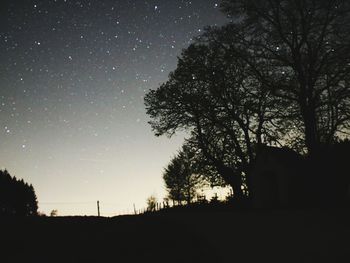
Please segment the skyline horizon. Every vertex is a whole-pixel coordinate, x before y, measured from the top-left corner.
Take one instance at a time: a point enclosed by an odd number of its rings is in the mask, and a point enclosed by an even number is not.
[[[123,211],[135,205],[141,208],[148,196],[154,193],[162,197],[165,193],[162,178],[163,169],[181,146],[184,138],[182,133],[170,139],[163,137],[155,137],[148,122],[143,101],[145,93],[165,82],[170,72],[176,68],[177,58],[196,36],[202,33],[204,27],[211,25],[221,25],[229,21],[220,11],[216,0],[136,1],[89,1],[85,2],[61,0],[46,1],[42,0],[31,0],[26,2],[6,0],[1,2],[0,17],[0,82],[1,88],[0,99],[0,168],[6,168],[10,174],[23,179],[34,186],[39,203],[95,201],[116,202],[115,207],[109,206],[105,212]],[[48,215],[52,209],[57,209],[61,215],[70,214],[95,214],[95,206],[88,207],[81,204],[73,209],[67,205],[60,207],[45,205],[38,209]]]

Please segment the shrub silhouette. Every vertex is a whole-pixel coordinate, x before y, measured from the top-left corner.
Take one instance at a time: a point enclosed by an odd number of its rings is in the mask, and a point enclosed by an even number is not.
[[[33,186],[26,183],[22,179],[18,180],[10,175],[7,170],[0,170],[0,215],[24,216],[37,215],[38,206],[37,204],[37,200]]]
[[[154,211],[156,210],[157,202],[157,198],[153,195],[152,195],[148,197],[146,201],[147,205],[147,211]]]

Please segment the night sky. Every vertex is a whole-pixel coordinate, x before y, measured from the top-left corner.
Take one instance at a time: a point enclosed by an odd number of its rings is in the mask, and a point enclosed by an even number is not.
[[[0,27],[0,168],[9,170],[11,174],[33,184],[39,200],[39,210],[47,213],[56,208],[59,215],[96,214],[96,200],[101,200],[101,214],[107,216],[132,212],[134,202],[137,208],[144,207],[146,198],[153,193],[160,199],[165,195],[162,173],[163,169],[182,144],[183,137],[165,138],[155,138],[147,121],[143,99],[147,91],[158,87],[176,67],[177,57],[207,25],[221,25],[227,21],[219,9],[220,0],[145,0],[41,0],[35,1],[1,0]]]

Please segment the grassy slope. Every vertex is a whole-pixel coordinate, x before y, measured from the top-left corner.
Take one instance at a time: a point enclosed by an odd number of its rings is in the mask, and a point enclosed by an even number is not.
[[[343,209],[336,210],[290,211],[242,211],[190,212],[179,211],[139,216],[128,216],[113,218],[76,217],[54,218],[0,219],[1,233],[0,262],[123,262],[260,262],[350,262],[350,211]]]

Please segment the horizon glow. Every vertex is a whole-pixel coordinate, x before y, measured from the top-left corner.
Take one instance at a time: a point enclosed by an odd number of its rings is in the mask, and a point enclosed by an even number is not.
[[[143,102],[144,94],[150,89],[154,89],[167,79],[168,74],[176,68],[177,57],[207,25],[223,25],[227,20],[219,10],[219,1],[207,0],[163,0],[111,1],[39,0],[35,1],[1,0],[0,19],[0,168],[8,170],[12,176],[23,179],[34,186],[39,202],[39,211],[49,214],[51,210],[58,209],[58,215],[97,215],[96,202],[101,201],[101,215],[110,216],[133,212],[133,204],[138,210],[146,206],[146,198],[154,193],[160,201],[166,195],[162,177],[163,169],[180,148],[185,137],[182,133],[170,139],[164,137],[156,138],[148,125]]]

